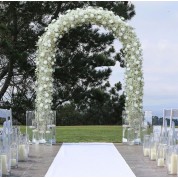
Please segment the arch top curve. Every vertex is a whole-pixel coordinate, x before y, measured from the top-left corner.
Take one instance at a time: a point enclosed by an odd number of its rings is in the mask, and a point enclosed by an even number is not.
[[[125,109],[128,115],[128,119],[131,120],[131,113],[133,110],[141,113],[143,108],[143,88],[144,84],[142,66],[142,54],[141,45],[135,33],[133,28],[126,23],[123,18],[116,15],[111,11],[105,10],[103,8],[89,7],[84,9],[68,10],[66,14],[60,15],[56,20],[52,20],[51,24],[45,29],[45,32],[38,40],[37,44],[36,71],[37,80],[36,85],[36,111],[40,118],[40,113],[48,113],[51,111],[53,88],[53,79],[52,75],[53,71],[53,66],[55,62],[56,42],[62,38],[65,33],[69,32],[70,29],[85,24],[92,23],[90,24],[102,26],[112,32],[115,37],[119,39],[123,46],[123,50],[125,54],[125,62],[126,66],[125,75],[125,92],[126,98],[125,105]],[[41,119],[43,124],[45,119]]]

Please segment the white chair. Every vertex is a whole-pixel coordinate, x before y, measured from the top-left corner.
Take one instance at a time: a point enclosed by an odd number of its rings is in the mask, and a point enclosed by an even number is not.
[[[172,113],[171,112],[172,119],[178,119],[178,109],[172,109],[171,111]],[[176,127],[175,129],[175,136],[178,141],[178,129]]]
[[[163,128],[165,126],[166,118],[170,119],[170,126],[171,128],[172,118],[172,109],[163,109]]]

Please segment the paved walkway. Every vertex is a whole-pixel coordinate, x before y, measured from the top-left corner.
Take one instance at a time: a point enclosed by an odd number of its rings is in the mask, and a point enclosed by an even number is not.
[[[176,177],[176,175],[168,175],[167,172],[167,168],[165,167],[158,167],[157,168],[156,161],[150,161],[148,157],[144,157],[143,154],[142,150],[142,146],[138,146],[134,145],[135,146],[124,145],[120,143],[115,143],[115,145],[117,149],[123,157],[132,170],[136,176],[137,177]]]
[[[61,146],[61,144],[57,144],[52,146],[38,145],[30,145],[30,153],[29,158],[27,162],[19,162],[19,167],[15,169],[11,169],[11,177],[44,177],[48,169]],[[137,177],[172,177],[167,174],[167,170],[166,167],[157,167],[155,161],[150,161],[148,157],[144,157],[142,151],[142,147],[140,146],[132,146],[124,145],[120,143],[115,143],[115,145],[118,150],[126,161],[134,173]]]
[[[46,173],[54,158],[58,152],[62,144],[57,144],[52,146],[42,145],[38,144],[40,145],[30,145],[30,149],[29,158],[27,162],[19,162],[18,164],[18,168],[11,169],[11,177],[44,177]]]

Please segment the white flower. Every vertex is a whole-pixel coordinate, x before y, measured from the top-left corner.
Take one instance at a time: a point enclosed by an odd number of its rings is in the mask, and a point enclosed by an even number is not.
[[[136,91],[136,94],[139,94],[139,91]]]
[[[40,103],[40,107],[43,107],[43,103]]]
[[[125,30],[126,29],[122,27],[121,30],[122,31],[124,32]]]
[[[43,87],[39,87],[39,91],[42,91],[43,89]]]
[[[87,19],[88,17],[88,15],[84,15],[84,18]]]
[[[138,77],[137,80],[140,81],[141,81],[141,77]]]
[[[139,53],[139,51],[136,51],[137,56]]]
[[[42,63],[47,64],[47,61],[46,60]]]
[[[55,33],[55,37],[58,37],[60,35],[57,33]]]
[[[67,33],[68,29],[67,26],[66,28],[65,26],[64,31],[66,31]]]
[[[65,26],[67,24],[64,20],[62,24]]]
[[[133,90],[133,86],[131,86],[128,88],[132,91]]]
[[[71,15],[69,19],[72,21],[74,20],[74,17],[72,16]]]
[[[114,27],[111,29],[114,31],[116,31],[116,28]]]
[[[109,23],[112,24],[113,22],[113,20],[109,20]]]
[[[46,56],[45,55],[43,52],[39,55],[42,57]]]
[[[45,93],[45,97],[49,97],[49,94],[47,93]]]
[[[123,33],[119,33],[120,38],[122,35],[123,37]]]

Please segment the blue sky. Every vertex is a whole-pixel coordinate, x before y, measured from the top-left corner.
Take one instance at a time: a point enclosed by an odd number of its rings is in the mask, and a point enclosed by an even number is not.
[[[144,110],[152,110],[154,116],[155,115],[162,116],[163,108],[178,108],[178,1],[131,1],[135,6],[136,15],[128,22],[132,27],[134,27],[138,37],[142,45],[143,51],[143,57],[144,59],[143,64],[144,78],[145,82],[144,91],[144,98],[143,102]],[[113,69],[113,73],[110,79],[111,83],[114,83],[119,81],[123,81],[123,75],[124,70],[120,68],[118,63]],[[115,46],[120,48],[120,44],[116,40]]]

